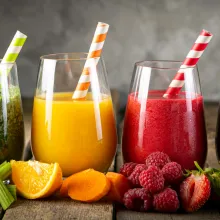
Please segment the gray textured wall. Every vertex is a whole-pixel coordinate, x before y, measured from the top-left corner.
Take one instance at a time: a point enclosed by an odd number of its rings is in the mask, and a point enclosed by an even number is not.
[[[204,54],[199,63],[203,93],[206,99],[215,100],[220,100],[220,85],[219,87],[220,76],[220,0],[214,0],[114,0],[31,0],[0,0],[0,55],[2,57],[17,28],[28,35],[28,40],[18,60],[19,77],[22,94],[24,96],[33,96],[36,81],[38,64],[40,55],[61,52],[73,52],[88,51],[95,27],[98,21],[102,21],[110,24],[110,28],[103,54],[106,62],[110,86],[127,92],[130,81],[134,63],[136,61],[147,59],[168,59],[183,60],[195,39],[203,27],[214,33],[214,37],[207,50]]]

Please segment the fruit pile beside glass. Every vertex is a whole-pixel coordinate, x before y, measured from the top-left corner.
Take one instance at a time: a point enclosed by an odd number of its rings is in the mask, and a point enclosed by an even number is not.
[[[111,96],[107,81],[105,65],[101,54],[109,26],[104,23],[99,22],[88,54],[84,53],[69,53],[46,55],[41,57],[36,91],[34,99],[31,140],[32,150],[35,160],[25,161],[20,161],[23,145],[23,117],[15,61],[27,37],[19,32],[13,40],[0,65],[1,79],[2,117],[0,131],[2,145],[0,149],[0,180],[0,202],[3,208],[7,209],[16,199],[16,192],[21,196],[27,199],[35,199],[47,197],[54,194],[60,198],[69,197],[75,200],[85,202],[94,202],[104,200],[122,203],[129,209],[139,211],[175,212],[181,207],[189,213],[200,209],[210,197],[211,189],[220,196],[219,190],[220,170],[209,168],[203,170],[207,152],[207,143],[203,103],[203,98],[200,87],[198,71],[196,64],[212,37],[210,32],[203,30],[183,62],[171,61],[144,61],[136,63],[127,104],[122,141],[122,147],[124,162],[119,172],[107,172],[116,154],[117,138],[116,125]]]

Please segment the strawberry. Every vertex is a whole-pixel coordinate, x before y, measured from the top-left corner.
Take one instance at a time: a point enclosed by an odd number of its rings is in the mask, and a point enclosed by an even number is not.
[[[199,170],[200,171],[192,171],[190,176],[188,177],[181,183],[180,188],[180,197],[184,210],[188,212],[192,212],[196,211],[202,207],[206,202],[209,199],[211,191],[211,185],[209,180],[202,169],[198,166],[196,165],[198,165],[195,161],[195,164]]]

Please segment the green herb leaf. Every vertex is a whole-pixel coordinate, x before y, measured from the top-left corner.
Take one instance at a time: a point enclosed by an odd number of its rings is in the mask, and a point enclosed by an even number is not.
[[[209,173],[210,174],[206,174],[211,183],[212,188],[219,197],[220,195],[220,174],[219,172],[215,172],[211,174]]]

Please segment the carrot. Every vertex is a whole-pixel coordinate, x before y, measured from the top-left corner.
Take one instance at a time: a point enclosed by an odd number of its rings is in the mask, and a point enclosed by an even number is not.
[[[71,179],[67,179],[71,177],[69,177],[64,180],[63,181],[62,185],[60,189],[60,196],[64,197],[68,197],[68,184],[70,180]]]
[[[89,202],[93,202],[97,201],[103,197],[109,192],[111,185],[110,181],[109,181],[103,173],[96,171],[92,169],[87,169],[87,170],[77,173],[71,176],[64,181],[66,181],[61,188],[61,191],[64,196],[66,193],[66,189],[68,189],[68,194],[72,199],[80,201]]]
[[[107,179],[109,179],[111,183],[111,188],[109,192],[105,197],[107,200],[114,201],[122,203],[123,201],[123,197],[125,193],[126,192],[131,188],[130,185],[129,181],[126,177],[121,174],[112,172],[108,172],[106,175]]]
[[[64,179],[62,185],[60,189],[60,196],[64,197],[68,197],[68,185],[71,181],[75,174],[72,175],[68,177],[69,178]]]
[[[73,182],[75,178],[75,175],[78,174],[77,172],[76,174],[74,174],[63,180],[62,187],[61,185],[60,192],[60,196],[64,197],[68,197],[69,196],[68,193],[68,187],[69,183]],[[88,169],[80,172],[79,173],[84,174],[84,173],[86,174],[92,170],[93,169]]]

